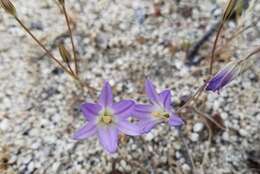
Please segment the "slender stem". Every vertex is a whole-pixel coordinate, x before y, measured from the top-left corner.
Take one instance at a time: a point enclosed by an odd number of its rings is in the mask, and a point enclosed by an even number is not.
[[[34,36],[31,32],[23,23],[16,15],[15,18],[16,20],[21,26],[33,39],[46,53],[49,57],[55,61],[60,67],[72,77],[75,78],[74,73],[69,71],[59,60],[55,58],[47,48]]]
[[[86,87],[90,92],[89,94],[93,97],[94,97],[94,92],[97,90],[89,85],[90,84],[84,83],[82,82],[77,75],[75,75],[71,68],[69,68],[70,70],[67,69],[58,59],[54,57],[50,51],[37,39],[31,32],[23,23],[16,15],[15,18],[16,20],[21,26],[33,39],[46,53],[49,57],[55,61],[61,68],[77,82],[79,83],[82,88]]]
[[[205,82],[202,86],[198,88],[194,95],[189,98],[185,103],[184,105],[179,108],[176,112],[176,113],[180,113],[182,109],[183,109],[189,105],[195,98],[195,97],[201,93],[204,89],[207,84],[207,82]]]
[[[211,54],[210,64],[209,71],[210,76],[212,75],[213,71],[213,66],[215,59],[215,52],[217,44],[218,39],[224,24],[224,22],[222,21],[217,32],[216,38],[214,42]]]
[[[66,63],[70,71],[73,72],[72,68],[71,67],[69,62],[67,63]]]
[[[77,76],[78,74],[78,67],[77,58],[75,46],[73,39],[72,31],[70,25],[69,19],[66,9],[65,4],[66,3],[62,4],[62,8],[65,16],[66,22],[69,32],[71,43],[73,51],[73,56],[75,64],[75,72]]]
[[[259,52],[260,52],[260,47],[257,48],[243,59],[242,61],[244,61],[248,59],[255,54]]]
[[[179,137],[182,143],[183,143],[188,156],[192,167],[193,172],[191,173],[195,173],[196,172],[196,168],[192,155],[189,150],[189,148],[186,142],[183,137],[182,133],[180,131],[180,133]]]
[[[226,128],[221,125],[216,121],[205,113],[204,113],[200,111],[195,107],[192,107],[195,112],[200,115],[208,119],[209,120],[221,129],[224,130],[226,130]]]

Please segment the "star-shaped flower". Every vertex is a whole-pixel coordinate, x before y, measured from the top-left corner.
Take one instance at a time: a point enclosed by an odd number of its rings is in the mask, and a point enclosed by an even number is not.
[[[149,97],[151,104],[136,104],[135,107],[133,114],[135,116],[140,120],[139,122],[145,134],[146,133],[147,133],[159,123],[163,122],[167,122],[171,126],[179,126],[183,124],[183,120],[174,113],[172,108],[171,105],[171,94],[170,90],[165,90],[158,94],[156,91],[154,86],[151,81],[147,80],[146,79],[145,85],[145,89],[148,97]]]
[[[128,135],[136,136],[141,134],[142,132],[138,126],[138,125],[129,122],[128,119],[132,114],[132,110],[134,109],[135,102],[131,100],[122,100],[116,103],[113,103],[113,98],[112,91],[111,87],[107,81],[105,83],[98,101],[97,103],[85,103],[81,105],[81,110],[85,117],[87,122],[74,134],[74,139],[81,140],[97,134],[100,142],[104,149],[111,153],[116,152],[118,144],[118,134],[121,133]]]

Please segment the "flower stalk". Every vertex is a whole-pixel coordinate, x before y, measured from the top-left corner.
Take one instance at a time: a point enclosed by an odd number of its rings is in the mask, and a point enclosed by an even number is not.
[[[71,28],[69,19],[65,4],[65,1],[63,0],[59,0],[60,4],[61,4],[62,8],[65,18],[66,22],[70,37],[71,44],[72,46],[73,54],[75,69],[75,74],[78,75],[78,63],[76,50],[73,38],[72,30]]]

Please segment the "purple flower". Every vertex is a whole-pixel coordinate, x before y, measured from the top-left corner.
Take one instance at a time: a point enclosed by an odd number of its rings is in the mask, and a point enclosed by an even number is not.
[[[218,91],[228,84],[229,83],[235,78],[237,77],[240,72],[240,65],[239,67],[236,61],[235,62],[231,62],[228,64],[222,69],[214,76],[213,77],[208,83],[206,87],[206,90],[209,91],[214,91],[212,92]]]
[[[158,94],[156,91],[154,86],[151,81],[147,80],[146,79],[145,85],[145,89],[148,97],[149,97],[151,104],[136,104],[135,107],[133,114],[135,116],[140,120],[139,122],[141,127],[142,127],[144,133],[146,133],[156,126],[156,124],[167,121],[170,126],[179,126],[183,124],[183,120],[179,117],[172,111],[171,102],[171,95],[170,90],[165,90]]]
[[[74,135],[74,139],[81,140],[97,134],[100,142],[104,149],[113,154],[117,150],[118,142],[118,134],[121,133],[134,136],[140,135],[142,133],[139,127],[135,124],[131,123],[127,120],[129,116],[131,116],[133,108],[134,108],[135,102],[131,100],[122,100],[116,103],[113,103],[113,98],[112,91],[111,87],[108,82],[105,82],[104,86],[100,95],[97,103],[85,103],[81,105],[81,109],[87,121]]]

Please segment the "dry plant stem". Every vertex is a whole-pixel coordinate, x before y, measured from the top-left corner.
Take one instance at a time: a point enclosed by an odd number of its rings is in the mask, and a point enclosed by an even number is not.
[[[203,121],[207,127],[207,128],[209,132],[208,140],[207,142],[207,146],[205,151],[203,157],[201,165],[201,168],[203,171],[205,163],[208,157],[209,149],[211,145],[211,142],[213,133],[211,128],[210,127],[210,126],[207,121],[206,118],[209,119],[207,115],[201,112],[198,108],[194,107],[193,106],[193,110],[200,116],[202,116]],[[218,124],[217,126],[219,127]],[[214,124],[216,124],[215,122]]]
[[[208,119],[209,120],[221,129],[225,131],[226,131],[226,128],[222,126],[209,116],[206,114],[202,112],[195,107],[192,107],[192,108],[197,114],[202,116]]]
[[[209,151],[211,144],[212,136],[213,134],[211,129],[210,128],[210,127],[206,121],[204,121],[206,125],[209,132],[209,134],[207,142],[207,146],[205,151],[203,157],[201,165],[202,171],[208,158]]]
[[[193,172],[196,173],[196,169],[192,155],[190,152],[187,144],[183,137],[182,133],[180,133],[179,137],[184,145],[186,151],[192,166],[192,172],[193,170],[192,174]]]
[[[224,24],[224,21],[222,21],[217,32],[216,38],[215,38],[211,54],[210,64],[209,71],[209,75],[212,76],[213,70],[213,66],[215,59],[215,52],[217,44],[218,39],[219,37]]]
[[[241,62],[246,60],[250,58],[252,56],[259,52],[260,52],[260,47],[257,48],[248,55],[243,59],[242,58]]]
[[[207,82],[206,82],[200,87],[199,88],[195,93],[195,94],[188,99],[183,106],[180,107],[176,112],[176,113],[180,113],[182,109],[186,108],[196,97],[197,95],[201,94],[202,90],[203,91],[207,84]]]
[[[72,77],[75,79],[75,77],[74,73],[69,71],[59,60],[55,58],[43,44],[34,36],[31,32],[23,23],[16,15],[15,17],[16,21],[20,24],[23,29],[33,38],[35,42],[37,42],[38,45],[45,51],[47,55],[57,63],[58,63],[59,66]]]
[[[217,45],[218,39],[219,37],[225,22],[230,16],[232,12],[236,5],[237,1],[238,0],[229,0],[226,8],[223,15],[222,20],[218,29],[216,37],[214,41],[214,42],[211,54],[210,64],[209,71],[209,75],[212,76],[213,72],[213,66],[215,59],[215,52]]]
[[[72,67],[71,69],[70,63],[66,63],[70,71],[73,72]]]
[[[71,42],[73,51],[73,55],[75,66],[75,74],[78,75],[78,65],[76,52],[75,45],[73,39],[72,31],[70,25],[69,19],[66,9],[65,4],[66,3],[62,4],[62,8],[65,16],[66,22],[69,32]]]
[[[46,53],[49,57],[55,61],[61,68],[77,82],[82,88],[86,87],[87,89],[90,93],[89,93],[91,97],[94,97],[94,93],[96,90],[96,89],[92,87],[88,84],[82,82],[77,75],[76,76],[72,70],[72,72],[65,67],[59,60],[55,58],[45,46],[37,39],[23,23],[16,15],[15,18],[16,20],[21,26],[33,39]]]

